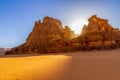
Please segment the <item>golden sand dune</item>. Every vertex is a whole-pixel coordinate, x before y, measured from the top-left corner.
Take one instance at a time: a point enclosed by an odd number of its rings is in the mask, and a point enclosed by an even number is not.
[[[82,52],[66,53],[47,55],[29,56],[24,56],[26,55],[20,56],[9,56],[1,57],[0,60],[0,80],[120,80],[120,49],[115,49],[117,50],[99,51],[94,51]]]

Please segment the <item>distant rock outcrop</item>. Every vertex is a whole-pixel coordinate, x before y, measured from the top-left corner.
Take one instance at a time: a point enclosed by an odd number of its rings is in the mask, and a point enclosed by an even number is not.
[[[0,48],[0,55],[3,55],[5,51],[4,48]]]
[[[98,50],[105,49],[111,49],[120,47],[120,30],[116,28],[113,28],[109,23],[108,25],[108,20],[99,18],[95,14],[88,19],[89,22],[88,25],[84,25],[82,31],[81,35],[76,38],[74,33],[68,26],[62,27],[62,22],[61,24],[60,20],[49,17],[48,16],[43,19],[43,22],[40,21],[40,20],[36,22],[35,23],[34,27],[32,31],[28,37],[25,43],[17,47],[10,49],[12,50],[5,53],[8,54],[17,54],[34,53],[39,53],[62,52],[67,52],[79,50],[85,50],[100,49]]]
[[[0,48],[0,55],[4,55],[5,52],[10,50],[10,48]]]

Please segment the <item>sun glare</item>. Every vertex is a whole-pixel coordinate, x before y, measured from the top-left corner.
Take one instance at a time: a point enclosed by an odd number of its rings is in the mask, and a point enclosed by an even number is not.
[[[72,30],[75,30],[73,31],[77,34],[80,34],[83,26],[86,24],[87,26],[88,22],[88,21],[83,19],[81,20],[77,20],[73,21],[73,22],[70,26]]]

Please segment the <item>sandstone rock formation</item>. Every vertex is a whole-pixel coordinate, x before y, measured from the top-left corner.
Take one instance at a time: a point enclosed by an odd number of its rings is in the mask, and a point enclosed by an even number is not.
[[[26,42],[25,45],[28,49],[30,53],[31,52],[33,51],[38,52],[45,51],[47,47],[48,48],[51,46],[49,46],[52,41],[62,39],[64,38],[62,30],[62,26],[60,21],[59,20],[48,17],[46,17],[43,19],[43,23],[42,24],[40,20],[36,22],[32,32],[30,33],[29,37],[28,37]]]
[[[21,53],[21,54],[24,53],[37,53],[48,52],[52,52],[48,50],[50,49],[49,48],[57,47],[62,46],[66,43],[62,43],[69,40],[70,40],[75,37],[75,35],[73,31],[67,26],[64,28],[63,29],[62,24],[58,19],[54,19],[52,18],[47,16],[47,17],[44,18],[42,23],[40,20],[36,22],[35,23],[34,27],[32,31],[28,37],[26,41],[27,42],[19,46],[12,49],[11,52],[12,54]]]
[[[109,23],[108,25],[108,20],[99,18],[95,15],[94,15],[87,20],[89,21],[88,25],[84,25],[82,31],[81,36],[80,36],[77,38],[75,38],[79,40],[76,40],[80,42],[81,44],[78,45],[82,47],[85,46],[86,49],[86,47],[89,48],[94,48],[105,49],[109,49],[117,47],[118,45],[116,41],[118,40],[119,43],[120,32],[119,29],[113,28]],[[84,45],[83,44],[84,42]]]
[[[111,32],[114,28],[110,25],[108,24],[108,20],[99,18],[95,15],[94,15],[87,20],[89,21],[88,26],[84,25],[84,27],[83,27],[81,35],[86,35],[91,33],[100,32]]]
[[[75,38],[74,30],[73,32],[70,28],[71,27],[65,26],[63,30],[64,35],[64,39],[69,40],[73,39],[74,38]]]
[[[0,55],[3,55],[5,51],[5,49],[4,48],[0,48]]]
[[[10,50],[10,48],[0,48],[0,55],[4,55],[5,52]]]
[[[79,50],[85,50],[100,49],[98,50],[105,49],[111,49],[115,48],[120,47],[120,30],[116,28],[113,28],[109,23],[108,25],[108,20],[99,18],[95,14],[88,19],[88,25],[84,25],[82,31],[81,35],[76,38],[74,33],[68,26],[62,27],[62,22],[61,24],[60,20],[49,17],[48,16],[43,19],[43,22],[40,21],[40,20],[36,22],[35,23],[34,27],[32,31],[28,37],[25,43],[19,46],[12,49],[8,52],[5,53],[8,54],[16,54],[33,53],[44,53],[63,52],[67,52]]]

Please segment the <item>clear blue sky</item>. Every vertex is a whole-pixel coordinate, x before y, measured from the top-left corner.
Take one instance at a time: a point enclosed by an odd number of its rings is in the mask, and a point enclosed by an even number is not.
[[[45,16],[49,16],[60,19],[62,21],[63,25],[63,26],[68,25],[77,33],[80,33],[82,26],[92,14],[97,14],[99,17],[108,19],[110,24],[114,27],[120,28],[120,0],[0,0],[0,47],[4,47],[9,48],[17,46],[25,42],[25,41],[27,37],[31,31],[34,25],[34,23],[35,21],[40,19],[41,21]]]

